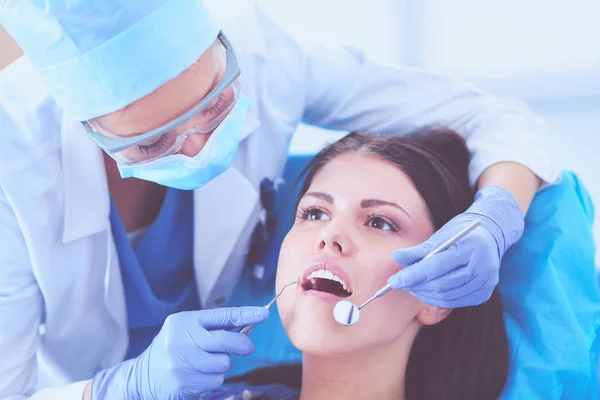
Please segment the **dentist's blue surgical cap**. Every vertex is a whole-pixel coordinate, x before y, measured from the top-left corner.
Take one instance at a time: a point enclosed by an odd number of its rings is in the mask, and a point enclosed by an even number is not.
[[[74,119],[83,121],[121,109],[150,93],[191,66],[213,43],[219,32],[218,26],[200,0],[0,0],[0,22],[16,41],[41,75],[50,92],[64,112]]]

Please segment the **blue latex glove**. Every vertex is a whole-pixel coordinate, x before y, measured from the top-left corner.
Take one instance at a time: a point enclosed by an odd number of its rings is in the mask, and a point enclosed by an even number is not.
[[[521,238],[524,228],[524,216],[514,196],[503,188],[490,184],[478,191],[470,208],[447,223],[428,240],[420,245],[392,252],[392,259],[399,264],[407,267],[387,280],[394,288],[409,291],[425,303],[444,308],[454,308],[479,305],[489,299],[499,279],[499,270],[502,257],[507,250]],[[480,225],[451,247],[425,260],[422,260],[428,253],[463,229],[474,220],[480,220]]]
[[[170,315],[165,321],[161,330],[146,350],[137,357],[97,373],[92,381],[91,400],[185,400],[195,398],[204,391],[219,387],[223,382],[225,372],[230,368],[231,362],[229,354],[245,356],[253,352],[254,347],[247,335],[226,330],[260,322],[268,318],[268,310],[262,307],[241,307],[182,312]]]

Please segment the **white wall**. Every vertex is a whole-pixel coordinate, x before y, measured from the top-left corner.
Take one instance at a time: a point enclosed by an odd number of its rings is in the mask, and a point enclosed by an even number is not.
[[[495,95],[522,98],[548,122],[550,132],[548,138],[558,165],[574,171],[582,178],[600,211],[600,155],[600,77],[600,25],[596,22],[600,11],[600,2],[596,0],[505,0],[501,2],[474,0],[345,0],[314,0],[296,1],[260,0],[264,7],[279,23],[297,35],[316,40],[324,37],[360,47],[373,59],[383,62],[396,62],[430,69],[472,81]],[[291,151],[297,153],[317,151],[325,142],[335,140],[339,134],[303,127],[292,143]],[[600,248],[600,224],[597,217],[595,226],[597,242]]]
[[[572,0],[568,2],[556,0],[504,0],[500,2],[473,0],[419,0],[412,2],[411,15],[421,22],[415,29],[416,47],[414,54],[415,62],[426,67],[466,73],[470,75],[495,76],[555,76],[571,73],[599,72],[600,54],[597,41],[600,34],[600,24],[596,23],[600,11],[600,2],[592,0]]]
[[[280,0],[258,0],[264,10],[282,26],[291,33],[307,39],[319,41],[335,41],[357,46],[362,49],[373,59],[380,62],[397,62],[405,50],[403,38],[403,20],[405,12],[405,6],[403,1],[382,0],[304,0],[300,1]]]

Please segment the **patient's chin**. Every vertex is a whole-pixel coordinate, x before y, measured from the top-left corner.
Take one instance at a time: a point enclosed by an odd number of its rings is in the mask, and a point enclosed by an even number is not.
[[[322,329],[303,330],[299,328],[291,330],[289,337],[293,345],[301,351],[305,355],[309,355],[321,357],[338,357],[343,356],[349,352],[350,344],[347,337],[340,333],[334,334],[330,331],[326,331]]]
[[[351,343],[357,339],[352,333],[356,329],[353,327],[346,327],[339,324],[333,319],[332,311],[333,305],[317,304],[310,302],[304,302],[300,301],[291,309],[286,310],[281,316],[282,321],[287,334],[293,345],[304,353],[309,355],[332,357],[342,355],[346,353],[352,348]]]

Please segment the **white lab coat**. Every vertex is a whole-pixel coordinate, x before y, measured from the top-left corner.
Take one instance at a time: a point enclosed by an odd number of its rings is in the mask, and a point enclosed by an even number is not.
[[[0,399],[81,399],[84,385],[97,371],[122,361],[127,347],[127,320],[120,268],[109,224],[109,196],[101,152],[86,135],[82,126],[61,112],[25,57],[0,72]],[[365,130],[401,134],[426,124],[439,123],[452,127],[466,137],[473,154],[471,173],[473,182],[487,166],[500,161],[515,161],[527,166],[548,183],[559,178],[545,148],[545,125],[520,102],[496,99],[462,83],[413,69],[373,65],[358,51],[303,47],[257,10],[251,2],[216,1],[216,13],[240,60],[245,92],[252,101],[240,149],[232,168],[194,194],[194,266],[202,307],[214,307],[227,300],[240,273],[252,231],[259,218],[258,185],[263,177],[277,178],[282,172],[291,138],[300,122],[341,130]]]

